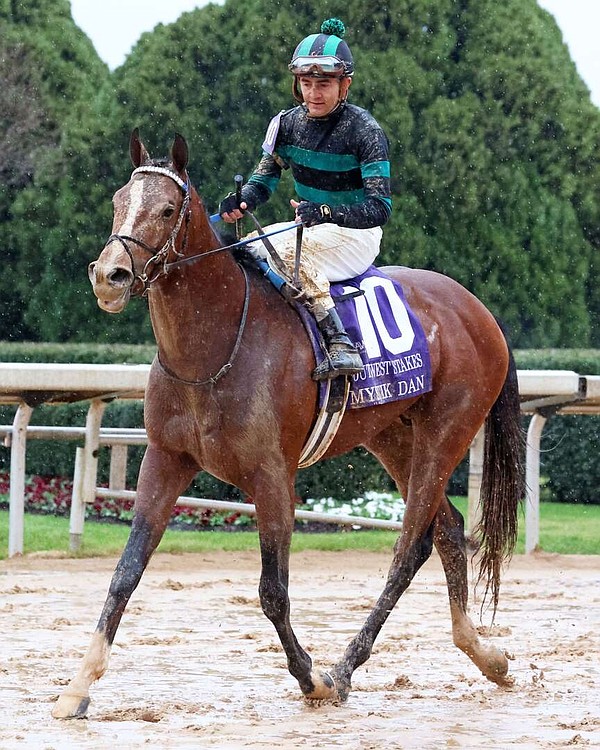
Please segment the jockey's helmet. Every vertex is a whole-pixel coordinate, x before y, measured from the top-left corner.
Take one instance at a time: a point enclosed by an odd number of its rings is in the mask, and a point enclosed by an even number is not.
[[[322,78],[329,77],[343,78],[352,76],[354,71],[353,58],[349,47],[342,37],[345,33],[345,25],[338,19],[332,18],[323,22],[321,26],[321,33],[308,36],[299,43],[295,50],[291,61],[288,67],[294,76],[294,92],[297,88],[296,83],[297,76],[306,76]]]

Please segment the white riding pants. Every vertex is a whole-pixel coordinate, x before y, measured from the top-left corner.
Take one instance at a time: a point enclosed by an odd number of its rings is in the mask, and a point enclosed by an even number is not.
[[[379,253],[382,231],[380,227],[366,229],[344,228],[328,222],[304,229],[299,273],[301,285],[307,296],[325,309],[331,309],[334,305],[329,289],[329,282],[341,281],[361,274],[372,264]],[[288,268],[290,279],[293,275],[296,251],[296,231],[290,230],[270,237],[273,246]],[[256,257],[268,261],[273,270],[277,272],[263,243],[259,241],[248,246],[249,251]],[[264,228],[265,233],[276,230],[290,223],[277,223]],[[255,232],[249,236],[256,236]]]

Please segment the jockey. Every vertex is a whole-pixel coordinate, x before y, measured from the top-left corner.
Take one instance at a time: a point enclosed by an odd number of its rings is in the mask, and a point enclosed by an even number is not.
[[[279,182],[283,169],[291,168],[298,200],[290,200],[297,222],[304,226],[300,271],[301,285],[327,345],[329,356],[313,371],[312,378],[318,380],[359,373],[363,368],[361,357],[343,327],[330,294],[329,281],[340,281],[362,274],[374,261],[379,252],[383,226],[391,213],[390,171],[387,136],[367,110],[346,102],[354,71],[353,58],[347,43],[342,39],[345,32],[344,24],[336,18],[322,23],[321,33],[308,36],[297,46],[289,66],[293,79],[292,92],[299,105],[276,116],[269,125],[260,162],[241,191],[241,200],[231,193],[222,201],[218,212],[226,222],[241,220],[245,208],[253,211],[256,206],[268,200]],[[291,272],[294,267],[296,238],[295,233],[285,232],[271,238],[275,249]],[[269,259],[261,242],[252,251],[255,256]]]

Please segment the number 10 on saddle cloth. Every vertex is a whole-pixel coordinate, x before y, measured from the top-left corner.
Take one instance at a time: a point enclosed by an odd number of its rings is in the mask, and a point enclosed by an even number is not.
[[[350,280],[330,285],[333,299],[339,298],[336,307],[348,334],[357,347],[364,364],[363,372],[352,377],[350,395],[347,408],[358,408],[383,404],[406,398],[412,398],[428,392],[432,389],[429,350],[427,340],[421,323],[410,308],[400,285],[376,267],[371,266],[366,272]],[[319,362],[323,355],[318,349],[315,353]]]

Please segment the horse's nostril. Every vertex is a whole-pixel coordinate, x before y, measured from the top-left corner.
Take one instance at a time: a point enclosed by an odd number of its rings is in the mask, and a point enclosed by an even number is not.
[[[128,286],[131,284],[133,277],[132,272],[125,268],[117,267],[107,274],[107,281],[113,286]]]

